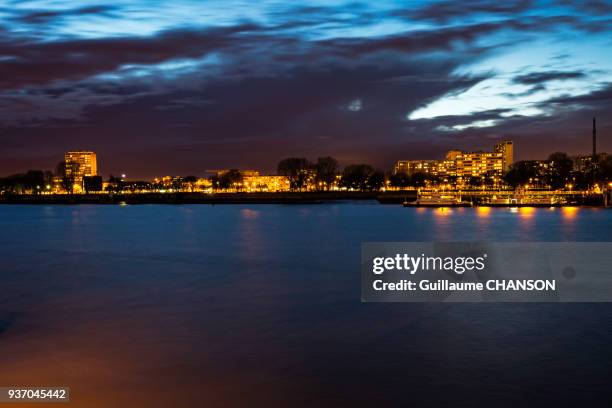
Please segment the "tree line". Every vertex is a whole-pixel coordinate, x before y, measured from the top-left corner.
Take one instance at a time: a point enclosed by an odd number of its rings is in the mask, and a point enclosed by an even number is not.
[[[584,190],[592,187],[596,184],[602,186],[612,181],[612,156],[587,157],[580,159],[585,161],[577,169],[572,158],[562,152],[555,152],[550,155],[546,161],[526,160],[514,163],[504,177],[505,183],[514,188],[524,185],[535,185],[536,187],[553,189],[570,188],[578,190]]]
[[[30,193],[37,194],[47,189],[47,187],[53,182],[53,173],[49,171],[35,170],[29,170],[25,173],[16,174],[6,177],[0,178],[0,191],[9,191],[18,194]]]
[[[292,157],[281,160],[278,164],[277,169],[277,174],[287,177],[290,183],[291,190],[300,191],[307,187],[312,186],[317,190],[330,190],[333,184],[337,183],[339,187],[364,191],[374,191],[379,190],[385,185],[385,175],[382,171],[378,170],[367,164],[353,164],[345,166],[341,171],[338,161],[332,157],[319,157],[316,162],[312,162],[305,158]]]

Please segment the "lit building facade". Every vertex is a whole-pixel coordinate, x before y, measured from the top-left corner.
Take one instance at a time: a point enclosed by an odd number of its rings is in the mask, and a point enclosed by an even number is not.
[[[199,191],[211,192],[212,190],[212,182],[209,178],[203,177],[202,178],[198,178],[195,184],[196,190]]]
[[[70,151],[65,153],[64,157],[65,165],[65,177],[72,182],[74,191],[79,192],[83,190],[83,178],[88,177],[97,176],[97,160],[96,153],[89,151]]]
[[[279,192],[290,191],[290,182],[287,177],[279,175],[261,175],[259,171],[255,170],[240,170],[240,172],[242,179],[238,186],[234,187],[240,191],[249,192]],[[221,177],[229,171],[229,169],[209,171],[215,173],[217,177]]]
[[[437,160],[401,160],[396,163],[394,169],[394,174],[406,174],[423,173],[435,176],[456,176],[456,165],[455,161]]]
[[[508,170],[513,162],[513,143],[510,141],[504,141],[495,145],[492,152],[465,152],[458,150],[449,150],[443,160],[403,160],[396,163],[394,170],[395,174],[402,173],[409,174],[418,173],[422,173],[443,178],[454,178],[460,184],[472,177],[491,177],[499,181]]]
[[[513,147],[513,141],[504,141],[497,143],[494,147],[494,153],[501,153],[502,157],[503,172],[505,173],[509,171],[511,166],[514,162]]]
[[[281,192],[290,190],[290,182],[288,178],[284,176],[274,175],[253,175],[251,176],[244,176],[242,181],[245,191],[250,192]]]
[[[455,174],[458,178],[477,177],[482,177],[488,174],[494,174],[502,176],[504,167],[502,155],[501,153],[493,152],[475,152],[471,153],[465,153],[458,155],[455,161],[456,170]]]

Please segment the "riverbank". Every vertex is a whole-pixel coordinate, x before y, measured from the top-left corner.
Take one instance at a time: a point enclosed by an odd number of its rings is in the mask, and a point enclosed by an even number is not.
[[[292,204],[319,204],[328,202],[343,201],[376,200],[381,204],[398,204],[407,203],[411,206],[421,206],[416,203],[417,195],[415,190],[372,192],[338,191],[322,192],[244,193],[217,193],[211,194],[195,192],[165,193],[97,194],[75,194],[5,195],[0,195],[0,204],[66,205],[89,204],[117,205],[122,204],[134,205],[139,204]],[[565,197],[567,203],[518,203],[508,204],[488,202],[487,197],[479,195],[462,194],[462,203],[477,206],[504,207],[531,206],[535,207],[566,206],[604,206],[605,200],[601,194],[586,195],[578,194]]]
[[[406,200],[410,201],[416,199],[416,191],[394,192],[383,193],[377,192],[362,192],[333,191],[329,192],[294,192],[272,193],[218,193],[214,194],[198,193],[149,193],[127,194],[82,194],[8,195],[0,195],[0,204],[69,204],[178,204],[290,204],[294,203],[305,204],[312,204],[348,200],[378,200],[382,203],[400,203]]]

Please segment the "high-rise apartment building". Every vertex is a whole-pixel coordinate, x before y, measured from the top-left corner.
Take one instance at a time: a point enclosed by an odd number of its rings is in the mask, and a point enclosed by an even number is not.
[[[456,165],[456,170],[455,174],[458,178],[469,177],[481,177],[491,173],[499,176],[503,175],[503,157],[501,153],[497,152],[474,152],[472,153],[463,153],[457,156],[455,160]]]
[[[87,176],[97,176],[97,162],[96,153],[89,151],[71,151],[65,153],[66,176],[70,176],[75,178],[79,177],[81,178]]]
[[[513,141],[503,141],[498,143],[494,147],[494,152],[502,154],[503,166],[503,173],[507,172],[510,168],[514,161],[513,158]]]
[[[513,145],[512,141],[503,141],[496,144],[492,152],[465,152],[458,150],[451,150],[447,152],[444,160],[403,160],[397,162],[394,169],[395,173],[403,173],[410,174],[419,172],[442,177],[452,177],[456,178],[458,182],[474,177],[492,176],[498,179],[502,177],[509,169],[513,162]]]
[[[89,151],[71,151],[65,153],[64,159],[65,163],[65,174],[66,178],[72,181],[74,190],[81,190],[83,186],[83,177],[97,176],[97,162],[96,153]]]

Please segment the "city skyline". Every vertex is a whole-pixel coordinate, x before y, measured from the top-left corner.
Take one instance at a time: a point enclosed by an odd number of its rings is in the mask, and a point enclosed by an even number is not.
[[[514,140],[501,140],[494,141],[493,151],[487,151],[486,147],[480,146],[472,150],[466,150],[452,147],[437,158],[425,158],[397,159],[392,163],[379,168],[374,165],[373,169],[389,174],[420,172],[435,175],[452,175],[458,170],[457,175],[466,171],[465,175],[483,176],[489,171],[493,170],[498,173],[500,177],[507,172],[514,163],[525,161],[535,161],[546,162],[549,155],[557,152],[549,151],[546,156],[533,159],[517,159],[514,154],[515,148]],[[263,176],[278,174],[278,162],[283,158],[277,158],[276,165],[259,168],[240,166],[234,166],[216,169],[201,167],[196,173],[184,174],[173,172],[144,177],[130,177],[131,180],[155,180],[162,177],[184,177],[188,176],[207,177],[232,170],[238,170],[244,173],[254,172]],[[87,167],[79,177],[86,176],[105,176],[105,171],[98,171],[97,153],[90,150],[73,149],[63,154],[63,159],[50,169],[43,170],[58,173],[70,172],[71,160],[79,163],[83,161],[88,164],[93,157],[93,167]],[[592,154],[568,154],[576,162],[596,156],[606,157],[608,153],[597,149],[595,117],[593,119],[592,135],[590,139]],[[109,177],[119,176],[123,179],[127,179],[127,173],[122,171],[106,172]],[[474,162],[475,168],[481,160],[483,164],[483,169],[469,170]],[[345,163],[337,162],[338,170],[356,163]],[[22,174],[26,169],[19,171],[7,176]],[[305,156],[303,159],[309,161],[312,167],[315,163]],[[317,158],[327,158],[336,159],[324,155]],[[372,165],[368,161],[359,164]],[[465,166],[466,170],[460,170],[460,166]],[[26,170],[36,170],[30,167]]]
[[[440,176],[483,176],[492,171],[496,172],[500,178],[511,169],[512,165],[518,162],[546,162],[551,154],[555,153],[567,154],[567,152],[556,152],[550,151],[546,156],[535,159],[519,160],[514,156],[515,144],[513,140],[498,140],[492,145],[493,151],[487,151],[486,147],[480,146],[473,150],[466,150],[452,147],[440,157],[436,158],[396,159],[393,163],[380,167],[373,166],[372,169],[386,174],[409,173],[418,172]],[[39,169],[27,168],[28,171],[33,170],[50,172],[56,175],[63,174],[72,178],[70,172],[75,172],[76,178],[82,180],[84,176],[100,176],[119,177],[127,180],[127,173],[122,171],[105,173],[98,170],[99,166],[96,152],[89,150],[73,149],[64,153],[61,160],[51,169]],[[283,159],[279,158],[272,170],[242,167],[230,165],[221,169],[215,169],[202,167],[197,173],[187,174],[174,173],[158,174],[148,177],[130,177],[131,180],[155,180],[164,177],[199,177],[206,178],[215,174],[219,175],[231,170],[236,170],[245,174],[254,173],[265,176],[278,174],[278,166]],[[591,138],[592,154],[568,154],[577,164],[598,156],[600,161],[608,156],[607,152],[596,151],[595,133],[596,135],[595,118],[593,118],[592,139]],[[350,166],[357,163],[342,163],[330,156],[322,156],[317,159],[330,159],[336,161],[338,171],[345,167]],[[317,164],[306,157],[295,157],[290,159],[306,160],[312,168]],[[12,173],[6,177],[22,174],[26,169]],[[365,162],[358,165],[371,165],[371,163]]]
[[[130,2],[12,2],[0,10],[0,141],[0,175],[8,175],[29,168],[54,168],[58,152],[79,149],[95,151],[101,156],[100,169],[104,174],[124,172],[140,180],[163,174],[196,174],[204,168],[256,168],[271,174],[278,158],[296,156],[315,157],[331,155],[343,163],[367,162],[384,169],[399,159],[437,158],[454,147],[471,152],[502,138],[516,141],[515,160],[543,158],[553,150],[577,155],[590,153],[590,119],[598,116],[599,151],[612,151],[611,127],[605,120],[612,95],[609,28],[612,6],[602,2],[531,1],[506,4],[485,0],[460,6],[450,1],[429,2],[325,3],[311,1],[299,6],[264,0],[247,8],[236,2],[142,1]]]

